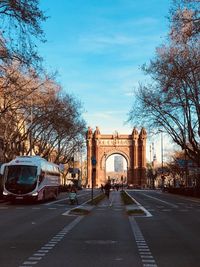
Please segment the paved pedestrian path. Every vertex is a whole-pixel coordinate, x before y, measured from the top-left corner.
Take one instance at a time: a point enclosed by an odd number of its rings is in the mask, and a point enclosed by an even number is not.
[[[121,201],[120,192],[118,191],[112,191],[109,199],[105,198],[101,203],[93,209],[89,215],[83,217],[78,224],[74,227],[68,233],[50,254],[48,255],[49,259],[49,263],[48,267],[55,267],[55,256],[56,258],[56,266],[62,267],[66,266],[75,267],[81,267],[85,266],[90,267],[108,267],[129,266],[139,267],[143,266],[141,260],[130,223],[126,212],[125,207]],[[58,251],[59,249],[59,254],[65,254],[65,263],[63,259],[58,257]]]

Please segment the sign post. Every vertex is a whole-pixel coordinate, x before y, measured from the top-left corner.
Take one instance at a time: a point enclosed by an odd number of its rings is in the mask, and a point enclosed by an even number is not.
[[[96,164],[97,162],[95,157],[93,157],[91,158],[92,164],[92,183],[91,198],[92,203],[93,205],[93,200],[94,196],[93,192],[94,186],[94,181],[96,170]]]

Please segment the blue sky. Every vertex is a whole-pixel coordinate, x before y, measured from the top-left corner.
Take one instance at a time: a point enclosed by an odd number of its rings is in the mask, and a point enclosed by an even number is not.
[[[83,115],[88,125],[94,129],[98,125],[102,133],[113,133],[116,129],[119,133],[130,134],[133,128],[129,125],[124,125],[133,100],[134,90],[137,86],[139,82],[145,82],[146,77],[143,74],[140,68],[142,64],[147,63],[154,55],[156,47],[163,42],[167,34],[168,28],[168,22],[167,17],[171,0],[56,0],[41,0],[41,7],[50,18],[42,25],[46,35],[47,42],[39,45],[39,52],[43,56],[46,68],[50,71],[57,70],[59,74],[57,79],[62,85],[66,91],[76,96],[83,104],[85,111]]]

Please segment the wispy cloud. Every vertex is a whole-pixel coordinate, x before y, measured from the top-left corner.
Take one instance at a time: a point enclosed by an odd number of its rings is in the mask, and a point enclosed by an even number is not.
[[[126,25],[133,26],[142,26],[149,27],[153,25],[157,25],[159,22],[159,20],[153,17],[141,17],[143,18],[134,19],[126,21]]]
[[[138,39],[127,35],[119,34],[115,33],[117,34],[110,34],[112,35],[107,34],[103,35],[104,34],[93,34],[85,36],[85,35],[80,37],[79,39],[79,43],[81,47],[87,50],[93,50],[98,53],[98,49],[103,49],[115,46],[124,46],[136,44],[138,41]]]
[[[50,7],[51,13],[51,17],[46,23],[48,29],[47,34],[48,43],[38,46],[47,60],[47,67],[52,66],[57,68],[61,75],[58,79],[63,85],[67,92],[73,93],[83,102],[85,109],[89,112],[82,114],[91,127],[99,126],[101,131],[113,132],[115,129],[124,133],[129,132],[127,126],[123,126],[125,121],[134,96],[134,88],[138,87],[140,81],[145,82],[146,78],[139,67],[153,57],[155,49],[162,41],[160,37],[166,35],[166,24],[164,16],[167,15],[167,9],[171,0],[160,1],[156,0],[144,0],[138,1],[128,0],[106,1],[108,0],[97,1],[85,0],[83,5],[82,0],[68,1],[62,0],[56,5],[51,1],[42,1],[45,7]]]

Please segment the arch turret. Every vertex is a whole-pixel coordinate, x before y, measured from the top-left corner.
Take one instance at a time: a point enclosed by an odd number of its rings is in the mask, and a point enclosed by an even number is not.
[[[93,134],[91,126],[90,128],[89,126],[86,134],[86,138],[88,139],[91,139]]]
[[[142,128],[139,135],[140,139],[146,139],[147,135],[146,129],[143,127]]]
[[[134,139],[138,139],[138,131],[134,126],[132,133],[133,140]]]
[[[96,127],[96,131],[95,129],[94,135],[95,139],[98,139],[99,138],[101,134],[99,129],[97,125]]]

